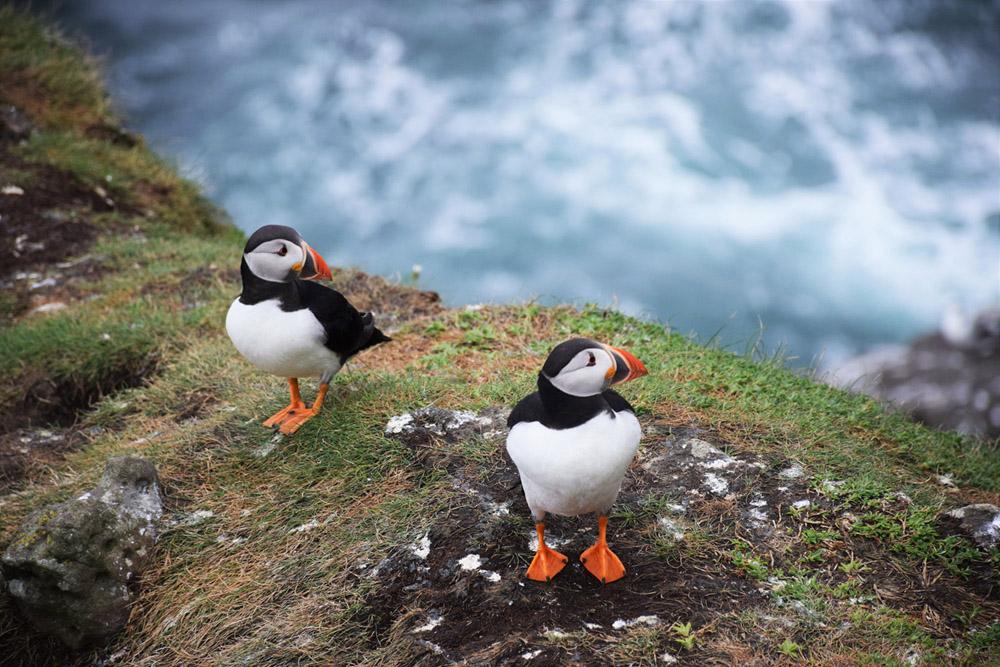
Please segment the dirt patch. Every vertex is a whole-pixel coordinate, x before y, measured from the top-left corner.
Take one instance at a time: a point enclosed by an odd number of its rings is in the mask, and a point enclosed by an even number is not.
[[[97,228],[86,219],[85,212],[111,210],[113,206],[108,197],[86,187],[71,174],[45,165],[29,164],[8,154],[0,156],[0,163],[12,172],[30,173],[30,177],[24,185],[13,182],[0,185],[4,190],[0,199],[0,279],[40,264],[52,264],[86,251],[96,236]]]
[[[0,280],[0,284],[7,292],[9,300],[0,317],[0,324],[6,324],[26,313],[56,312],[65,308],[70,304],[92,294],[96,283],[108,270],[103,255],[84,254],[84,255],[50,265],[33,265],[33,270],[16,272],[6,280]]]
[[[25,313],[55,312],[90,294],[107,269],[105,257],[88,252],[100,231],[93,215],[119,208],[108,189],[88,186],[71,173],[43,164],[25,161],[17,153],[17,143],[31,135],[31,125],[17,108],[7,105],[0,108],[0,173],[5,174],[0,181],[0,287],[4,291],[0,307],[0,325],[8,325]],[[71,428],[78,414],[107,393],[140,384],[155,365],[155,359],[128,359],[92,378],[55,378],[29,368],[3,390],[4,407],[0,410],[0,490],[15,488],[25,476],[34,475],[80,442],[77,432]],[[122,140],[110,136],[114,128],[101,126],[93,130],[109,140]]]
[[[178,298],[183,309],[190,309],[202,305],[205,291],[215,284],[239,285],[239,269],[231,267],[221,268],[214,264],[210,264],[206,268],[167,275],[145,283],[139,293],[144,296],[157,295],[170,295]]]
[[[3,659],[2,664],[20,667],[81,667],[101,664],[98,652],[75,653],[50,637],[39,634],[18,614],[8,607],[10,598],[5,595],[0,602],[0,655]],[[6,584],[0,575],[0,588],[6,589]]]
[[[550,585],[528,581],[522,576],[532,554],[534,530],[513,463],[506,459],[474,463],[465,460],[456,449],[471,437],[493,441],[502,452],[505,412],[497,410],[478,414],[429,409],[393,418],[386,431],[412,448],[415,464],[428,472],[447,470],[459,496],[446,515],[436,517],[433,528],[360,576],[376,579],[379,586],[369,608],[378,643],[390,640],[410,645],[415,658],[425,657],[432,664],[451,662],[497,665],[521,663],[530,655],[532,665],[564,664],[568,661],[598,662],[601,649],[615,644],[636,629],[669,625],[685,620],[700,628],[717,615],[761,603],[767,597],[733,568],[710,557],[697,561],[660,559],[650,544],[648,526],[631,525],[626,519],[612,520],[612,546],[629,569],[625,579],[604,587],[585,571],[576,556],[594,542],[596,532],[593,517],[555,518],[546,525],[551,546],[570,556],[570,563]],[[626,479],[618,505],[625,508],[640,505],[655,491],[664,491],[681,501],[685,495],[668,480],[664,483],[637,464]],[[585,637],[571,647],[560,646],[560,638],[573,632]]]
[[[86,128],[85,135],[90,138],[108,142],[117,145],[129,148],[134,147],[140,143],[140,138],[136,135],[112,124],[106,123],[96,123]]]
[[[67,452],[79,446],[85,441],[78,432],[60,428],[48,429],[21,429],[11,432],[0,434],[0,494],[5,494],[19,487],[22,480],[35,475],[47,466],[57,461]]]
[[[176,409],[171,411],[175,416],[176,421],[181,422],[191,419],[197,419],[208,412],[211,407],[218,402],[218,397],[212,392],[206,389],[198,389],[185,395],[180,405],[176,406]]]
[[[81,412],[87,409],[105,395],[128,388],[139,386],[156,369],[157,359],[151,356],[141,355],[114,366],[104,368],[99,375],[85,380],[74,377],[57,379],[42,373],[33,374],[30,370],[19,379],[20,386],[24,388],[24,396],[13,401],[9,408],[0,413],[0,432],[25,426],[44,425],[71,426]]]
[[[627,475],[610,524],[609,540],[629,571],[624,579],[603,587],[584,570],[577,556],[596,539],[593,517],[554,517],[546,524],[549,544],[571,558],[568,565],[549,585],[529,581],[522,576],[534,551],[534,531],[515,469],[504,448],[506,410],[471,413],[428,408],[391,418],[385,432],[411,449],[413,464],[433,481],[445,472],[455,491],[454,501],[434,519],[431,529],[397,548],[382,562],[363,565],[357,574],[359,585],[375,585],[364,614],[373,631],[372,649],[388,645],[407,652],[399,664],[603,664],[611,658],[629,663],[637,659],[630,651],[641,645],[643,656],[668,654],[689,665],[731,661],[738,654],[773,655],[775,648],[766,637],[748,634],[740,619],[749,612],[777,633],[814,645],[828,632],[828,618],[849,618],[853,611],[886,605],[920,620],[922,628],[940,638],[958,638],[969,629],[959,620],[964,610],[977,609],[989,616],[1000,614],[992,575],[978,566],[968,580],[947,574],[942,568],[890,556],[888,544],[850,534],[861,508],[846,506],[836,497],[837,480],[818,483],[795,461],[771,461],[732,449],[713,432],[691,427],[665,429],[644,418],[645,443]],[[672,635],[673,623],[689,623],[699,639],[691,650],[680,650]],[[889,516],[911,502],[901,495],[887,499],[879,511]],[[840,568],[843,563],[859,563],[859,571]]]
[[[369,275],[359,271],[346,269],[336,271],[331,286],[343,293],[358,310],[373,312],[379,327],[385,331],[390,331],[409,321],[422,317],[437,315],[445,310],[439,295],[435,292],[422,290],[389,282],[383,278]]]
[[[12,152],[12,144],[0,142],[0,173],[8,174],[0,184],[0,282],[5,292],[3,306],[0,310],[0,323],[6,323],[26,312],[37,310],[41,312],[58,310],[87,292],[87,285],[93,283],[104,271],[103,258],[86,254],[100,231],[92,220],[93,214],[113,210],[118,206],[104,188],[89,188],[72,174],[46,165],[26,162]]]

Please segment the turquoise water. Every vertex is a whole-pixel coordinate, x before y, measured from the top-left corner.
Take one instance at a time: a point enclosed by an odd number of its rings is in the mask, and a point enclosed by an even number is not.
[[[183,167],[248,231],[267,223],[293,224],[332,263],[406,277],[420,264],[420,282],[454,304],[525,299],[594,301],[667,322],[675,329],[742,347],[764,326],[767,346],[784,345],[797,364],[830,364],[879,343],[901,341],[935,325],[949,303],[972,309],[1000,302],[1000,10],[997,3],[847,2],[692,3],[682,2],[255,2],[234,0],[151,2],[109,0],[59,8],[57,16],[105,56],[110,83],[131,124]]]

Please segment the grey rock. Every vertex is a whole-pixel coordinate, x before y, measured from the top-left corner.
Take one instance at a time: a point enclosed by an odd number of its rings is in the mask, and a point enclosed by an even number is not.
[[[918,338],[906,347],[883,348],[849,361],[833,372],[827,380],[830,384],[888,401],[929,425],[970,435],[992,438],[1000,437],[1000,351],[1000,309],[989,309],[963,322],[945,322],[941,330]]]
[[[948,515],[960,521],[962,529],[968,533],[981,547],[988,548],[1000,543],[1000,507],[991,504],[982,503],[978,504],[972,504],[951,510]]]
[[[0,562],[8,590],[22,613],[39,631],[56,637],[73,649],[101,642],[124,627],[128,619],[136,578],[149,563],[156,538],[155,525],[163,512],[156,467],[145,458],[117,457],[108,460],[100,483],[93,489],[74,499],[45,507],[31,515],[12,540]]]

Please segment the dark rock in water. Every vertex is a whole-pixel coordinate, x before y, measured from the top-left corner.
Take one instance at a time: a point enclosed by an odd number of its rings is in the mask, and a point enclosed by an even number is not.
[[[917,339],[907,347],[884,348],[852,360],[837,370],[830,380],[832,384],[890,402],[912,414],[916,418],[930,425],[971,435],[993,438],[1000,437],[1000,308],[983,312],[970,321],[954,315],[945,320],[941,330]]]
[[[8,590],[22,612],[39,631],[57,637],[73,649],[102,641],[122,628],[128,619],[133,585],[137,576],[148,564],[156,538],[155,523],[163,512],[156,469],[148,460],[132,457],[109,458],[99,486],[77,498],[45,507],[31,516],[15,536],[0,562]]]
[[[968,533],[981,547],[988,548],[1000,543],[1000,507],[990,504],[981,503],[964,506],[950,511],[947,515],[960,521],[962,529]]]

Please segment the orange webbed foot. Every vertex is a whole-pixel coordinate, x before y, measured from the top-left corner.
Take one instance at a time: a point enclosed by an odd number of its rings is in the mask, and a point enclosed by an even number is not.
[[[540,522],[535,524],[538,537],[538,547],[535,555],[526,573],[528,579],[545,582],[549,581],[554,577],[564,568],[568,561],[566,556],[548,547],[544,541],[544,524]]]
[[[293,417],[307,408],[306,404],[302,401],[299,389],[297,378],[288,378],[290,397],[290,402],[288,406],[273,415],[262,423],[264,427],[269,428],[283,423]]]
[[[279,431],[286,435],[290,435],[294,433],[304,424],[320,411],[316,409],[303,407],[280,423],[279,427]]]
[[[609,547],[606,540],[606,530],[607,520],[606,516],[599,516],[599,535],[595,544],[583,552],[579,558],[590,573],[604,584],[610,583],[622,578],[625,573],[625,569],[621,561]]]
[[[527,578],[537,581],[549,581],[559,573],[564,568],[568,561],[568,558],[562,554],[546,546],[540,545],[526,573]]]
[[[329,387],[328,383],[322,383],[312,407],[307,407],[301,399],[296,378],[289,378],[291,400],[290,405],[264,422],[264,426],[268,427],[278,425],[280,432],[286,435],[290,435],[296,432],[305,423],[320,412]]]
[[[297,414],[307,409],[306,403],[300,401],[296,403],[291,403],[285,408],[276,413],[262,423],[263,426],[269,428],[283,423]]]
[[[621,579],[625,573],[625,568],[615,553],[610,549],[606,543],[596,543],[581,554],[580,559],[588,571],[599,580],[605,584]]]

